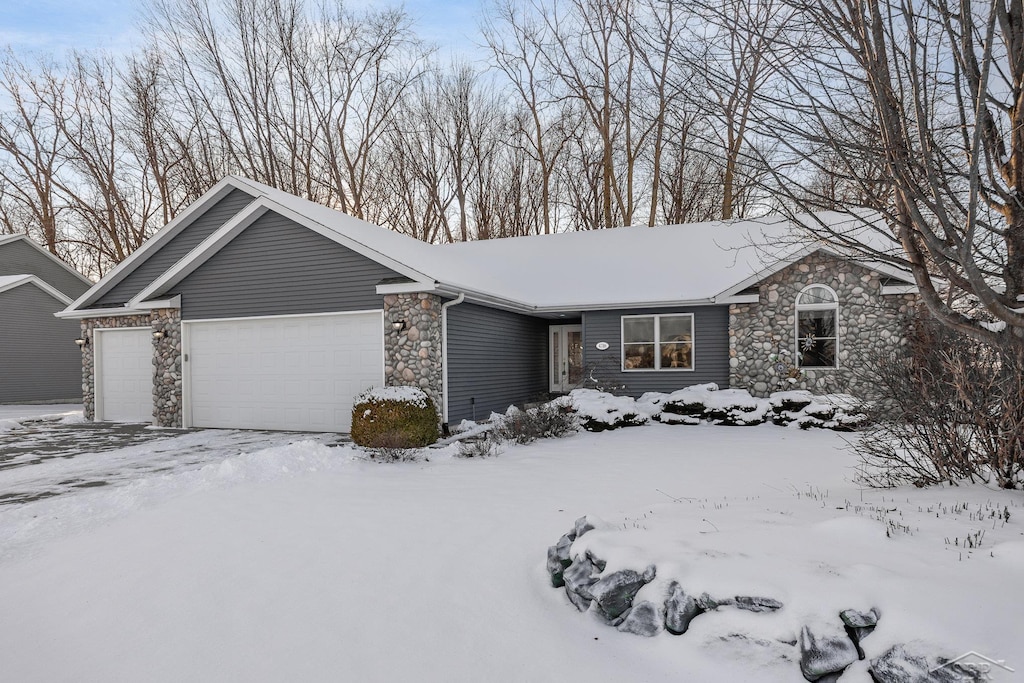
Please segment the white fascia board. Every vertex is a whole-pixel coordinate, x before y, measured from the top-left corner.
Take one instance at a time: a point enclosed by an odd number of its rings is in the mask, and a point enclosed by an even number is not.
[[[95,318],[116,317],[134,315],[147,315],[152,312],[148,309],[133,308],[123,307],[116,308],[94,309],[79,309],[81,310],[68,309],[54,314],[56,318],[67,319],[76,319]]]
[[[213,205],[233,190],[238,189],[251,195],[251,189],[236,182],[229,176],[223,179],[158,231],[71,305],[68,312],[77,309],[105,293],[131,273],[149,254],[154,252],[166,242],[178,234]]]
[[[902,284],[898,285],[883,285],[881,288],[881,295],[887,295],[915,294],[919,293],[919,289],[917,285],[909,284]]]
[[[439,286],[437,282],[431,282],[427,283],[421,282],[411,282],[407,283],[402,283],[382,284],[376,286],[376,293],[381,295],[394,294],[431,292],[438,290]]]
[[[32,284],[59,301],[65,305],[71,302],[70,298],[35,275],[26,275],[20,279],[9,283],[0,287],[0,293],[28,284]]]
[[[324,237],[331,240],[412,280],[419,282],[432,282],[433,278],[372,248],[337,231],[327,227],[306,215],[294,211],[266,197],[260,198],[268,208],[278,214],[310,229]]]
[[[716,303],[723,304],[754,304],[759,303],[760,299],[759,294],[749,294],[747,295],[735,295],[724,297],[719,297],[715,299]]]
[[[157,295],[162,291],[177,284],[198,268],[256,220],[267,212],[266,199],[261,196],[238,213],[166,271],[142,290],[128,302],[128,307],[142,307],[144,302],[151,297]]]
[[[141,301],[134,305],[134,308],[152,310],[156,309],[181,308],[181,295],[176,295],[167,299],[145,301]]]

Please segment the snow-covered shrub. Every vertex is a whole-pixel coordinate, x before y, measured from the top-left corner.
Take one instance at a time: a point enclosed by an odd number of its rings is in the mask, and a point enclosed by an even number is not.
[[[433,401],[420,389],[409,387],[382,387],[368,390],[356,397],[353,409],[351,438],[358,445],[370,448],[420,448],[436,442],[439,436],[438,417]]]
[[[794,423],[802,429],[821,428],[837,431],[853,431],[866,425],[867,417],[862,411],[860,401],[852,396],[844,394],[831,394],[816,396],[807,391],[799,390],[773,393],[768,399],[773,412],[771,419],[774,424],[782,426]]]
[[[705,398],[705,417],[716,425],[733,426],[750,426],[764,423],[771,407],[767,400],[753,397],[748,391],[739,389],[729,389],[718,391],[709,392]]]
[[[668,395],[662,402],[662,415],[659,419],[663,422],[679,423],[681,422],[671,418],[666,419],[665,414],[694,417],[698,418],[703,417],[706,411],[706,399],[714,392],[718,391],[718,384],[708,383],[683,388]],[[688,424],[694,424],[691,422],[682,422]]]
[[[638,426],[646,424],[650,418],[639,409],[635,400],[627,396],[617,396],[591,389],[576,389],[566,396],[555,400],[552,404],[568,408],[578,416],[580,424],[585,430],[597,432],[631,426]]]
[[[541,438],[558,438],[577,432],[579,427],[576,417],[570,409],[555,402],[551,402],[524,411],[512,406],[500,419],[494,421],[494,426],[489,433],[489,438],[499,442],[510,441],[520,444],[527,444]]]
[[[459,442],[455,456],[461,458],[482,458],[495,456],[500,454],[502,450],[501,444],[488,436]]]

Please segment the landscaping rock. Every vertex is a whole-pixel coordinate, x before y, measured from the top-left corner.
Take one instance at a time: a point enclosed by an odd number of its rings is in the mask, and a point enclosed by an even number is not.
[[[572,542],[568,534],[562,536],[556,545],[549,547],[547,554],[547,570],[551,579],[552,585],[557,588],[564,585],[563,575],[565,568],[571,565],[572,561],[570,557],[570,553]]]
[[[771,612],[779,609],[784,606],[780,601],[769,598],[749,596],[735,596],[734,605],[739,609],[754,612]]]
[[[705,610],[699,606],[695,598],[684,591],[678,582],[673,581],[669,587],[669,596],[665,604],[665,628],[674,635],[681,635],[685,633],[693,619],[704,612]]]
[[[874,683],[961,683],[984,680],[985,673],[969,670],[954,663],[938,668],[948,661],[936,658],[908,653],[903,645],[895,645],[884,654],[870,662],[869,672]]]
[[[877,608],[873,608],[868,612],[864,613],[850,609],[842,611],[839,615],[848,636],[854,644],[858,653],[859,659],[863,660],[865,655],[860,643],[862,639],[871,633],[875,628],[880,617],[880,613]]]
[[[625,632],[647,637],[657,636],[664,628],[665,620],[665,610],[663,606],[649,601],[641,601],[632,607],[621,624],[617,627],[620,632]]]
[[[720,599],[714,598],[705,592],[700,595],[696,600],[697,605],[704,611],[712,611],[718,609],[718,607],[732,605],[735,601],[731,598]]]
[[[642,574],[630,569],[618,571],[600,579],[590,586],[588,590],[603,617],[610,621],[622,616],[632,605],[633,599],[639,590],[654,578],[656,570],[652,564]]]
[[[588,549],[585,554],[586,556],[594,566],[597,573],[601,573],[606,569],[607,562],[595,555],[592,549]]]
[[[577,556],[574,562],[563,572],[563,581],[567,596],[574,606],[581,612],[586,611],[590,606],[592,599],[589,589],[598,579],[599,572],[588,555]]]
[[[858,659],[857,651],[854,645],[845,635],[815,634],[805,625],[801,630],[799,643],[801,652],[800,665],[801,672],[807,681],[830,680],[825,678],[831,674],[839,674]]]
[[[586,516],[584,516],[577,519],[574,524],[574,528],[570,533],[571,540],[573,541],[581,537],[588,532],[596,528],[595,524]]]

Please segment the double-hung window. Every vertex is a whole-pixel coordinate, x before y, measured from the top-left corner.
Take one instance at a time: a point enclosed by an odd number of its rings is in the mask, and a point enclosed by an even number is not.
[[[649,370],[692,370],[694,354],[693,331],[693,314],[663,314],[661,315],[635,315],[622,317],[622,369],[626,371]]]
[[[838,298],[833,289],[823,285],[810,285],[802,290],[796,298],[797,347],[796,354],[800,367],[809,368],[829,368],[837,366],[837,346]]]

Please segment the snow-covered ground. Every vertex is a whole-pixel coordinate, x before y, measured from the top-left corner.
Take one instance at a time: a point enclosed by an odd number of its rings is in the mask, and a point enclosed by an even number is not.
[[[80,419],[82,412],[82,404],[33,404],[29,405],[7,404],[0,404],[0,432],[18,427],[21,420],[47,417],[58,419]]]
[[[897,642],[919,639],[939,654],[954,656],[971,649],[1021,669],[1024,544],[1022,495],[979,487],[886,491],[863,490],[851,481],[855,460],[837,433],[779,428],[653,425],[516,446],[485,460],[455,460],[453,447],[428,452],[429,462],[385,465],[366,462],[355,449],[309,441],[231,456],[211,451],[209,464],[122,478],[117,484],[0,509],[0,679],[16,681],[320,681],[798,681],[795,649],[777,640],[794,640],[802,622],[833,618],[837,606],[882,609],[881,625],[863,642],[870,658]],[[606,552],[610,563],[639,569],[654,560],[662,578],[674,577],[696,590],[758,594],[783,600],[785,607],[775,614],[708,613],[697,618],[686,635],[643,638],[618,632],[570,606],[562,590],[551,588],[545,569],[545,550],[583,514],[599,516],[608,526],[583,538]],[[980,548],[963,550],[964,538],[982,531]],[[866,681],[863,662],[842,679]],[[1011,513],[1005,524],[988,515],[996,509]]]

